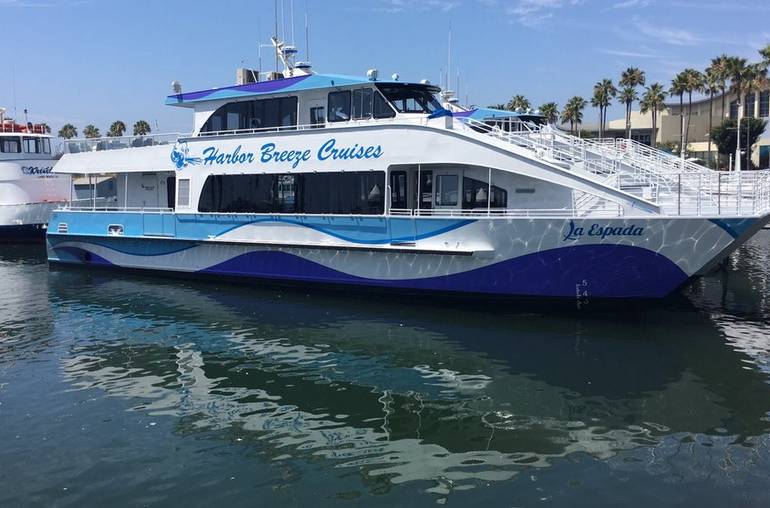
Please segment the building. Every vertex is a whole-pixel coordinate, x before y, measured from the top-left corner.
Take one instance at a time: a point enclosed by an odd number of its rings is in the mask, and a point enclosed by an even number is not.
[[[737,119],[738,108],[735,94],[727,94],[725,98],[725,107],[722,111],[722,95],[717,95],[711,100],[704,98],[693,101],[688,140],[688,156],[708,160],[709,108],[713,108],[713,126],[719,125],[724,118]],[[650,114],[642,114],[637,110],[633,111],[631,116],[632,138],[641,142],[651,144],[653,134],[658,145],[670,142],[680,143],[680,106],[677,96],[675,102],[666,103],[666,109],[658,113],[657,133],[652,133],[652,118]],[[761,90],[745,94],[745,116],[770,120],[770,86]],[[770,129],[766,129],[754,146],[752,152],[752,162],[761,169],[770,169]],[[608,122],[607,137],[625,137],[625,117]],[[686,126],[688,106],[686,95],[683,107],[685,115],[684,121]],[[711,149],[713,159],[717,158],[717,147],[712,143]],[[725,159],[721,164],[728,164]]]

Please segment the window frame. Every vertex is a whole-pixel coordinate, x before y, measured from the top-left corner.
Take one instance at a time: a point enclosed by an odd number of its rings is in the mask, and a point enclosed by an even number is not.
[[[337,91],[332,91],[327,94],[327,122],[332,123],[347,122],[352,119],[352,90],[335,90]],[[334,108],[332,108],[332,103],[333,97],[344,96],[345,94],[348,99],[341,103],[343,106],[347,104],[347,118],[338,118]]]

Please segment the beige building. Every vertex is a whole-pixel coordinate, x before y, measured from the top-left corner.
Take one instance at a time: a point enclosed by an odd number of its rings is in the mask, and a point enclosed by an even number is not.
[[[690,122],[688,142],[689,156],[704,160],[708,158],[709,108],[713,106],[713,126],[719,125],[724,118],[737,118],[738,109],[735,94],[727,94],[725,101],[725,111],[722,110],[722,96],[718,95],[711,101],[707,98],[693,101]],[[680,110],[678,96],[676,102],[667,102],[666,109],[658,114],[657,131],[654,135],[657,143],[680,142]],[[770,120],[770,87],[759,91],[746,94],[745,116]],[[638,110],[631,113],[632,138],[650,145],[652,137],[652,118],[650,114],[641,114]],[[761,169],[770,168],[770,128],[767,128],[752,149],[752,162]],[[625,133],[625,117],[609,122],[607,136],[623,137]],[[688,104],[686,95],[684,100],[685,126],[687,121]],[[717,156],[717,147],[712,143],[711,148],[714,160]]]

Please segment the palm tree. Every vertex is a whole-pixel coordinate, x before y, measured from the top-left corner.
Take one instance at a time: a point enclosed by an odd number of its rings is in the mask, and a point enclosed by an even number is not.
[[[554,124],[558,120],[559,116],[558,104],[554,102],[549,102],[540,106],[540,112],[546,119],[549,124]]]
[[[768,86],[768,70],[764,62],[752,64],[747,67],[746,79],[743,86],[746,95],[753,93]],[[751,146],[746,146],[746,169],[750,169],[751,150]],[[753,113],[749,116],[753,117]]]
[[[133,136],[143,136],[149,134],[151,131],[150,125],[144,120],[139,120],[134,124],[133,129]]]
[[[637,90],[634,87],[626,86],[621,89],[618,95],[618,100],[626,106],[626,130],[625,137],[630,140],[631,122],[631,111],[632,105],[638,98]]]
[[[43,122],[43,123],[38,124],[45,134],[46,133],[51,133],[51,129],[49,125],[47,123]]]
[[[767,44],[764,48],[760,49],[759,52],[763,60],[763,64],[766,66],[770,66],[770,44]]]
[[[75,126],[71,124],[67,123],[58,131],[58,136],[65,139],[71,139],[77,137],[78,134]]]
[[[665,102],[666,93],[662,85],[658,83],[654,83],[646,88],[646,90],[641,99],[641,113],[644,114],[650,112],[652,116],[652,128],[651,143],[653,148],[656,147],[657,127],[657,120],[658,112],[665,109]]]
[[[740,126],[744,111],[744,107],[742,97],[745,82],[751,77],[749,67],[745,58],[735,57],[729,57],[728,62],[728,75],[731,82],[730,91],[736,94],[736,99],[738,108],[737,121],[737,129],[735,161],[735,170],[739,172],[741,168],[740,153]]]
[[[617,90],[610,79],[604,79],[601,81],[596,83],[594,87],[594,93],[591,102],[592,106],[599,108],[599,137],[603,139],[605,131],[607,109],[611,102],[612,98],[616,96]]]
[[[684,72],[679,72],[672,81],[669,91],[670,95],[679,95],[680,134],[680,155],[683,159],[685,155],[684,132],[684,115],[683,98],[684,94],[687,90],[687,77]]]
[[[705,69],[703,91],[709,95],[709,116],[708,145],[707,166],[711,167],[712,151],[712,144],[711,133],[713,129],[713,102],[714,94],[720,90],[720,78],[716,70],[711,65]],[[718,168],[718,159],[717,161],[717,170]]]
[[[126,125],[122,121],[118,120],[111,124],[108,131],[107,136],[114,137],[120,137],[124,134],[126,129]]]
[[[521,110],[524,111],[531,109],[531,105],[528,99],[522,95],[516,95],[507,103],[507,109],[513,111]]]
[[[723,119],[726,115],[726,84],[728,77],[729,57],[724,54],[711,60],[711,64],[709,68],[712,69],[714,76],[718,82],[719,89],[721,93],[721,115]]]
[[[692,93],[695,91],[700,92],[704,87],[704,83],[705,79],[702,73],[695,69],[689,68],[683,71],[686,78],[686,90],[688,94],[688,112],[685,133],[685,146],[687,146],[689,139],[689,130],[691,121],[692,105]]]
[[[622,72],[619,84],[623,89],[619,98],[626,106],[626,138],[630,138],[631,124],[631,112],[633,102],[637,100],[638,96],[636,92],[636,86],[644,86],[646,78],[644,71],[635,67],[631,67]]]
[[[100,132],[98,128],[91,124],[89,124],[84,127],[83,131],[83,135],[87,138],[96,138],[100,137]]]
[[[490,105],[487,107],[491,109],[505,110],[507,109],[507,105],[502,103],[498,104]]]
[[[567,103],[562,111],[561,118],[562,123],[570,122],[570,134],[574,134],[576,125],[579,131],[579,126],[582,121],[583,116],[582,112],[588,102],[580,96],[573,96]]]

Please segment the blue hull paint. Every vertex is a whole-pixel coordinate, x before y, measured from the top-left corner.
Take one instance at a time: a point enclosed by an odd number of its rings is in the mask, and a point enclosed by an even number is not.
[[[620,245],[588,245],[559,248],[526,255],[456,274],[416,279],[389,280],[364,278],[344,273],[286,252],[267,250],[243,254],[195,273],[203,275],[313,283],[360,286],[415,291],[485,294],[491,295],[582,298],[658,298],[666,296],[684,283],[689,278],[678,266],[663,256],[643,248]],[[54,247],[61,262],[101,266],[114,266],[111,262],[89,251],[76,247]]]

